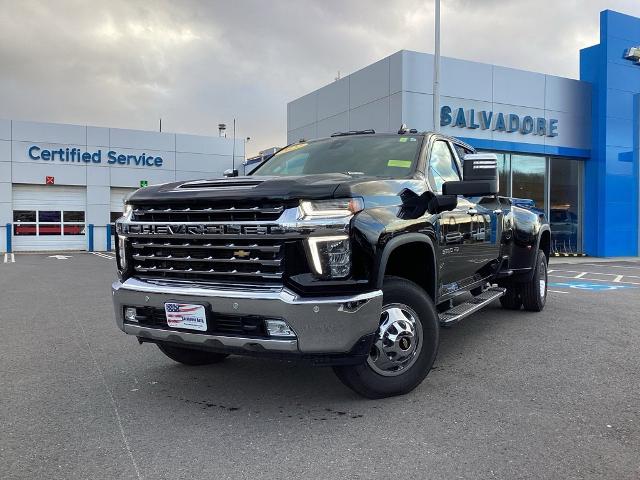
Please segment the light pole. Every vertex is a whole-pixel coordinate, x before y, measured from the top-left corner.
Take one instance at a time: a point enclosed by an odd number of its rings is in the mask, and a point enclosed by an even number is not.
[[[232,171],[235,171],[235,152],[236,132],[236,120],[234,117],[233,122],[233,148],[232,153],[233,151],[232,162]]]
[[[246,151],[247,145],[251,139],[247,136],[244,142],[243,161],[243,175],[246,175],[246,160],[247,162],[246,155]]]
[[[440,112],[439,114],[440,106],[440,72],[440,0],[435,0],[435,38],[434,61],[433,84],[433,130],[437,133],[440,129]]]

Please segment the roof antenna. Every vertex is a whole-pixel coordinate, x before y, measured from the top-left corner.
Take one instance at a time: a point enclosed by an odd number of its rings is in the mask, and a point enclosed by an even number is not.
[[[397,133],[400,134],[405,134],[407,131],[407,125],[403,123]]]

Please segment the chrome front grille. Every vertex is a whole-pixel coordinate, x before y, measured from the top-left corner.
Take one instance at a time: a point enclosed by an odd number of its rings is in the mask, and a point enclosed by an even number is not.
[[[136,207],[132,213],[132,221],[145,222],[224,222],[247,221],[272,221],[278,219],[285,209],[283,205],[248,205],[228,204],[205,208],[180,205],[153,207]]]
[[[283,204],[258,205],[240,202],[231,203],[217,202],[210,206],[168,205],[156,206],[134,206],[129,219],[118,230],[128,239],[128,257],[136,276],[212,282],[250,283],[257,284],[282,282],[284,269],[285,241],[288,237],[276,222],[286,210]]]
[[[192,238],[187,240],[180,238],[149,239],[140,237],[132,237],[129,242],[134,271],[141,276],[145,276],[203,280],[208,281],[226,280],[236,282],[281,282],[284,270],[284,242],[280,239],[241,240]]]

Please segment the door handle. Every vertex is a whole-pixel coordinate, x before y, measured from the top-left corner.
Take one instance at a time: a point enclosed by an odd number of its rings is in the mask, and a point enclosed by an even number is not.
[[[474,208],[471,208],[466,212],[470,215],[476,215],[478,214],[478,210]]]

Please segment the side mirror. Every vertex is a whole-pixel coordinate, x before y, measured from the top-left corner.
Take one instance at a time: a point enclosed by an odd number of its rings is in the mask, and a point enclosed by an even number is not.
[[[239,173],[237,169],[228,169],[223,172],[224,177],[237,177]]]
[[[427,209],[431,214],[437,214],[441,213],[445,211],[449,211],[454,210],[457,206],[458,200],[456,195],[434,195],[430,200],[428,204]]]
[[[437,214],[449,210],[455,209],[457,205],[457,196],[435,195],[431,192],[427,191],[420,196],[411,190],[406,188],[399,194],[402,201],[402,206],[398,213],[398,217],[404,219],[412,219],[419,218],[427,212],[431,214]]]
[[[463,180],[446,182],[443,185],[443,195],[449,195],[477,196],[494,195],[499,192],[499,180],[497,162],[497,158],[495,154],[485,153],[478,153],[464,155],[463,172]]]

